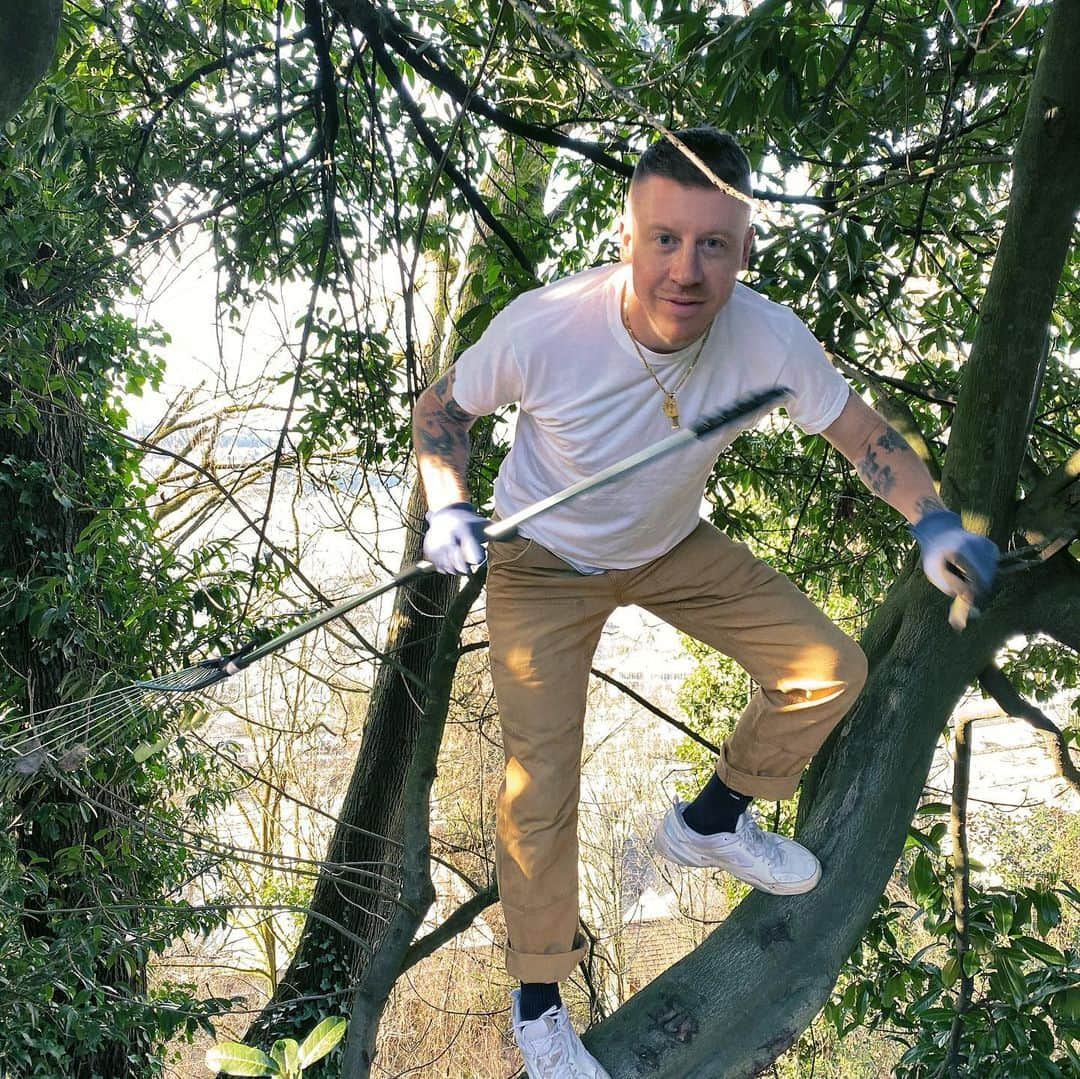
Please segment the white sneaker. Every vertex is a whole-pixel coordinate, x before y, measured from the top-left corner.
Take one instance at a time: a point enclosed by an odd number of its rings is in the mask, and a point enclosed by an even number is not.
[[[610,1079],[607,1073],[587,1051],[570,1023],[565,1006],[552,1007],[535,1020],[523,1022],[520,1017],[520,990],[512,990],[512,1027],[515,1040],[521,1052],[529,1079]]]
[[[682,811],[684,804],[677,801],[657,827],[654,834],[654,848],[667,860],[687,866],[719,868],[761,890],[774,894],[798,894],[812,890],[820,879],[821,866],[814,854],[792,839],[761,830],[751,809],[747,809],[738,819],[735,831],[706,835],[698,834],[685,823]]]

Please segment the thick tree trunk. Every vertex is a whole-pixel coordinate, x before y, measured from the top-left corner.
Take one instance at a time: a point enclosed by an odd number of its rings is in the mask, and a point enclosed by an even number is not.
[[[659,977],[585,1039],[614,1078],[692,1079],[752,1077],[789,1047],[827,1001],[841,964],[861,936],[902,848],[938,738],[957,700],[1010,634],[1024,628],[1045,596],[1059,572],[1050,567],[1006,582],[988,612],[959,636],[947,627],[944,600],[915,572],[896,585],[863,641],[872,669],[866,688],[844,724],[819,755],[804,784],[800,835],[820,856],[825,870],[819,886],[806,896],[784,898],[752,893],[703,945]],[[1045,334],[1080,200],[1080,8],[1073,0],[1057,0],[1048,28],[1019,146],[1008,222],[988,290],[984,315],[967,368],[945,471],[947,495],[999,537],[1009,531],[1015,509],[1016,479],[1031,419]]]
[[[23,0],[0,0],[0,124],[4,124],[14,116],[48,68],[54,56],[63,0],[40,0],[32,5]]]
[[[873,670],[863,694],[833,743],[800,836],[820,857],[825,871],[817,889],[802,897],[775,897],[754,891],[703,944],[649,985],[585,1039],[614,1077],[731,1078],[754,1075],[790,1046],[826,1002],[839,969],[873,913],[904,842],[940,732],[956,699],[986,664],[1003,636],[1004,619],[983,623],[958,639],[947,625],[944,608],[918,580],[902,586],[903,615],[894,636],[878,641],[869,654]]]
[[[352,1079],[366,1079],[371,1073],[380,1021],[391,992],[403,968],[405,958],[427,912],[436,897],[430,870],[430,795],[447,716],[463,624],[484,583],[482,572],[467,582],[451,606],[441,628],[424,695],[424,715],[404,790],[407,802],[401,815],[401,838],[403,842],[401,903],[391,914],[378,950],[368,963],[353,1002],[342,1071]]]
[[[251,1042],[305,1034],[317,1019],[348,1003],[349,993],[359,980],[368,954],[376,949],[396,906],[403,852],[398,836],[402,793],[422,720],[424,685],[435,651],[441,622],[458,588],[458,579],[433,574],[397,591],[385,648],[387,659],[379,664],[358,760],[325,859],[328,864],[370,870],[370,878],[332,871],[321,872],[310,906],[320,917],[308,919],[299,945],[269,1004],[247,1035]],[[421,533],[410,528],[402,565],[412,564],[420,558]],[[415,490],[407,511],[412,520],[422,517],[422,497]],[[331,919],[363,942],[363,946],[335,930],[325,919]]]
[[[1080,11],[1076,2],[1057,0],[1050,19],[1013,161],[1013,185],[1005,227],[983,302],[971,354],[963,372],[963,385],[952,428],[941,488],[948,502],[970,515],[971,524],[1004,539],[1013,523],[1017,479],[1025,451],[1045,359],[1047,335],[1062,269],[1074,238],[1077,206],[1080,199],[1080,82],[1077,59],[1080,42]]]
[[[73,396],[56,389],[57,401],[38,403],[35,422],[24,427],[0,425],[0,459],[10,467],[44,468],[45,482],[28,481],[19,489],[0,482],[0,565],[13,580],[34,580],[74,555],[76,541],[91,517],[78,487],[85,473],[85,418],[79,401]],[[48,899],[61,909],[86,904],[84,889],[68,890],[66,872],[52,872],[54,861],[68,849],[100,842],[101,821],[83,821],[77,813],[66,811],[76,798],[69,788],[41,776],[26,780],[6,773],[2,798],[17,823],[12,829],[21,855],[52,881]],[[64,679],[85,663],[75,647],[60,650],[37,641],[26,618],[6,626],[0,638],[2,661],[23,680],[24,690],[18,712],[48,709],[61,702]],[[151,1050],[149,1039],[136,1035],[120,1040],[106,1039],[93,1049],[72,1041],[63,1064],[69,1079],[135,1079],[145,1073],[140,1062]],[[20,911],[23,933],[39,947],[54,943],[55,929],[37,897]],[[145,969],[127,970],[118,963],[97,972],[101,984],[130,992],[145,991]],[[0,379],[0,414],[12,404],[11,383]],[[61,358],[52,369],[58,381],[71,374],[72,362]],[[48,821],[40,810],[43,803],[57,810]],[[64,1003],[63,990],[57,989],[56,1004]]]

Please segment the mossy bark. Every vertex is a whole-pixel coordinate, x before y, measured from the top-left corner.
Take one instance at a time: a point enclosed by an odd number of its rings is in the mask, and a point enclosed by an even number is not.
[[[5,123],[15,115],[48,68],[54,56],[63,0],[44,0],[31,4],[23,0],[0,0],[0,124]]]

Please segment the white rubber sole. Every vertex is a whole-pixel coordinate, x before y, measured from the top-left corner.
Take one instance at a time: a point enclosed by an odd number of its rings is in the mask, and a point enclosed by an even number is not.
[[[666,817],[658,824],[653,837],[653,845],[657,852],[669,862],[692,868],[711,868],[718,869],[768,894],[783,895],[803,894],[814,889],[821,878],[821,868],[819,863],[814,874],[811,878],[798,881],[784,882],[766,881],[755,877],[743,867],[733,867],[721,862],[690,861],[676,853],[669,845],[664,826]]]

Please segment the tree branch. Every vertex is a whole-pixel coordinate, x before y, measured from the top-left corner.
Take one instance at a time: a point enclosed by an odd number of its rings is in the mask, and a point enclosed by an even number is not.
[[[1049,755],[1055,766],[1055,774],[1064,780],[1075,792],[1080,793],[1080,769],[1073,760],[1069,748],[1056,724],[1038,707],[1024,700],[1005,674],[997,665],[991,664],[979,675],[979,684],[1009,716],[1022,720],[1040,732]]]
[[[630,177],[632,166],[608,153],[600,145],[565,135],[556,128],[525,121],[493,105],[483,97],[475,94],[467,83],[449,67],[433,43],[426,39],[418,49],[413,43],[418,35],[392,12],[363,0],[330,0],[332,7],[348,22],[362,32],[369,42],[378,41],[386,45],[434,87],[446,93],[461,107],[487,119],[506,132],[539,142],[546,145],[568,150],[621,176]]]
[[[592,668],[590,673],[595,677],[611,685],[629,697],[636,703],[685,735],[712,753],[718,755],[721,749],[689,727],[632,690],[629,686],[610,675],[596,669]]]
[[[418,135],[434,161],[442,162],[444,170],[464,197],[467,203],[484,223],[504,244],[515,259],[531,278],[535,278],[535,270],[529,258],[516,240],[494,215],[472,183],[451,160],[439,143],[411,94],[400,72],[379,38],[368,38],[368,43],[372,54],[400,99],[402,105],[412,121]]]
[[[1080,532],[1080,451],[1077,451],[1031,490],[1018,509],[1016,523],[1030,542],[1040,542],[1052,536],[1044,558],[1048,558],[1069,544]]]
[[[417,940],[410,946],[401,962],[401,974],[434,952],[444,944],[468,928],[480,913],[499,900],[497,884],[493,883],[462,904],[435,929]]]
[[[948,1054],[945,1068],[950,1079],[959,1079],[964,1073],[961,1047],[964,1016],[971,1002],[974,980],[965,970],[965,960],[969,947],[970,872],[967,835],[967,802],[970,780],[972,719],[957,718],[954,739],[954,766],[950,824],[953,864],[953,885],[954,955],[959,971],[959,986],[950,1033]]]
[[[851,35],[843,53],[821,93],[814,114],[819,115],[824,112],[834,91],[853,56],[858,45],[865,31],[877,0],[866,0],[864,7],[852,31]]]
[[[956,395],[930,391],[927,387],[902,379],[877,372],[851,355],[833,349],[829,354],[831,361],[844,372],[875,386],[889,386],[915,398],[946,407],[954,408],[956,404]]]
[[[471,575],[450,605],[441,627],[436,650],[430,665],[420,730],[416,739],[403,791],[401,893],[391,921],[364,971],[352,1005],[350,1026],[345,1046],[342,1073],[356,1079],[365,1079],[370,1074],[379,1022],[390,993],[400,973],[422,919],[435,898],[430,871],[430,795],[450,701],[453,679],[460,653],[459,642],[463,624],[484,583],[485,573]]]

